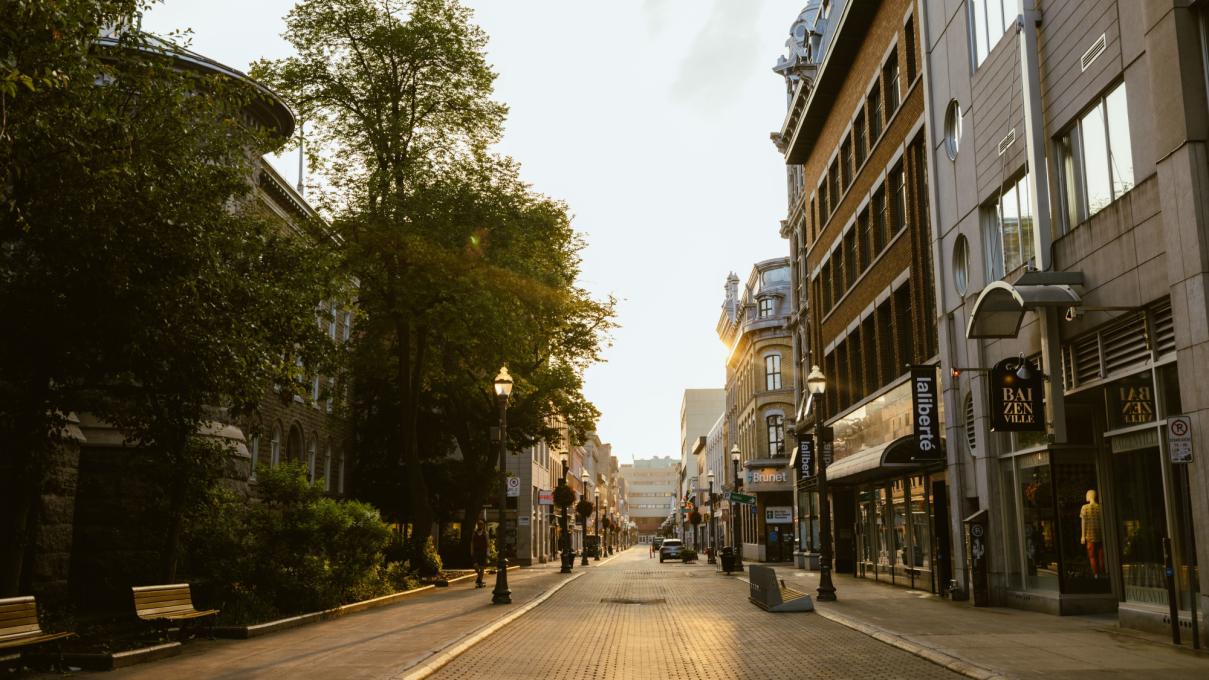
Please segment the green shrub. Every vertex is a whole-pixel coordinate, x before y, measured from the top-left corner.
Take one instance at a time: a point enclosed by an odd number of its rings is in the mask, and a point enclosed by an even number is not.
[[[382,558],[392,533],[375,508],[363,502],[326,498],[321,489],[307,481],[307,470],[302,464],[288,464],[257,472],[261,503],[243,503],[222,487],[212,490],[203,509],[190,524],[188,540],[189,568],[193,575],[209,582],[221,608],[237,620],[256,620],[330,608],[340,604],[385,594],[393,590],[392,574]]]
[[[680,553],[681,559],[685,562],[695,561],[698,557],[697,551],[690,548],[683,548]]]

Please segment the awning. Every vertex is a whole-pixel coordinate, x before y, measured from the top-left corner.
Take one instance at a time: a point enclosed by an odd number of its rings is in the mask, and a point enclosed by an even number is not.
[[[845,483],[854,483],[878,477],[889,476],[912,470],[922,470],[926,468],[944,464],[946,460],[944,452],[943,439],[941,449],[936,458],[919,459],[914,436],[904,436],[886,443],[866,448],[854,454],[845,457],[827,466],[827,478],[829,482],[843,479]]]
[[[1027,285],[1020,282],[1013,284],[1002,281],[996,281],[987,285],[979,295],[974,305],[967,327],[966,335],[968,339],[983,338],[1013,338],[1017,336],[1025,311],[1048,307],[1065,308],[1082,305],[1082,297],[1068,285],[1053,284]]]

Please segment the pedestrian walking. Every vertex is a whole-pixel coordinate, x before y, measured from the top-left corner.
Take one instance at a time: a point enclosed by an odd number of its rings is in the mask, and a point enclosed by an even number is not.
[[[488,537],[486,532],[484,520],[478,519],[472,538],[472,555],[476,576],[476,587],[481,588],[485,586],[484,577],[484,573],[488,557]]]

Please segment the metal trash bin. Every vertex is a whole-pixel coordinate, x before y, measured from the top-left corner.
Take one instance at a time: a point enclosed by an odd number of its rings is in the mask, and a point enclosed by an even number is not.
[[[721,548],[719,552],[723,571],[729,574],[730,573],[735,570],[735,557],[733,548],[728,546]]]

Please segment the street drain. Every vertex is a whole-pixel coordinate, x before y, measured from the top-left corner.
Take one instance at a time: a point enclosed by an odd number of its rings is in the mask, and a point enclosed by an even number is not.
[[[666,598],[660,598],[637,599],[629,598],[603,598],[600,602],[605,603],[636,605],[659,604],[666,604]]]

